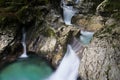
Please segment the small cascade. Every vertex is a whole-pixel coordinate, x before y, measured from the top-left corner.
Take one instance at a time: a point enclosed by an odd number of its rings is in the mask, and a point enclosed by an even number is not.
[[[75,0],[75,4],[79,4],[77,3],[81,0]]]
[[[72,17],[74,16],[77,11],[77,10],[74,9],[72,4],[70,7],[64,0],[61,0],[61,8],[63,8],[63,18],[66,25],[72,25],[71,22]],[[76,2],[77,4],[77,1]]]
[[[72,25],[71,22],[72,17],[75,15],[76,11],[74,9],[73,11],[73,6],[65,6],[67,7],[63,7],[63,13],[64,21],[66,25]]]
[[[70,44],[69,46],[68,44],[67,51],[60,64],[56,71],[47,79],[45,80],[77,80],[78,74],[78,70],[80,62],[80,61],[78,57],[74,51],[73,50]]]
[[[80,41],[84,44],[89,44],[94,34],[94,32],[85,31],[81,30],[81,32],[79,33],[81,33],[80,37]]]
[[[24,28],[23,29],[22,34],[23,32],[22,41],[23,42],[21,42],[23,46],[23,54],[19,57],[21,58],[25,58],[29,56],[27,56],[26,45],[26,34]]]

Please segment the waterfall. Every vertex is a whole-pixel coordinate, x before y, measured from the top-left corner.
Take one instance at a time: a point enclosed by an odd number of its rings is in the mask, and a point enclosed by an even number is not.
[[[78,2],[81,0],[75,0],[75,3],[78,4]]]
[[[26,33],[23,27],[22,34],[22,43],[21,41],[23,48],[23,54],[19,57],[21,58],[25,58],[29,56],[27,56],[26,45]]]
[[[72,17],[74,16],[76,12],[73,8],[73,6],[65,6],[67,7],[63,7],[63,15],[64,21],[66,25],[72,25],[71,22]]]
[[[80,62],[80,61],[77,55],[73,50],[71,46],[72,45],[68,45],[67,47],[67,51],[60,64],[56,71],[47,79],[45,80],[77,80],[78,74],[78,70]]]
[[[85,31],[81,30],[81,32],[79,33],[81,33],[80,37],[80,41],[84,44],[89,44],[91,39],[92,39],[92,38],[94,34],[94,32]]]
[[[67,3],[63,0],[61,0],[61,8],[63,8],[63,18],[66,25],[72,25],[71,22],[72,17],[74,16],[77,11],[77,10],[74,9],[73,6],[67,6]]]

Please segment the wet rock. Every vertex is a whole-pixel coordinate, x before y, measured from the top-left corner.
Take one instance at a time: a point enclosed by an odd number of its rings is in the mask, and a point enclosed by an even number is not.
[[[103,76],[102,80],[106,79],[106,77],[110,77],[109,79],[115,80],[111,77],[112,73],[113,73],[113,77],[117,75],[115,70],[120,71],[116,68],[120,66],[116,64],[118,59],[119,55],[112,55],[115,53],[114,50],[118,53],[119,48],[115,48],[115,49],[112,47],[119,47],[119,34],[119,27],[118,27],[114,29],[112,27],[114,27],[116,23],[115,24],[116,20],[120,19],[118,11],[119,11],[119,5],[118,3],[114,4],[109,4],[116,1],[112,1],[108,0],[106,0],[111,2],[104,5],[101,9],[101,5],[99,8],[100,3],[105,2],[102,0],[80,0],[79,3],[74,5],[75,8],[78,9],[78,12],[72,20],[73,25],[69,26],[65,25],[63,21],[62,15],[61,13],[62,11],[60,7],[60,0],[50,0],[52,1],[47,0],[43,0],[25,1],[22,0],[18,1],[13,0],[11,1],[0,1],[0,6],[2,6],[2,8],[0,8],[0,25],[3,27],[9,27],[7,28],[8,30],[11,26],[15,26],[15,31],[17,27],[24,27],[26,28],[27,38],[26,40],[27,44],[27,50],[35,53],[41,55],[45,54],[46,58],[52,61],[52,65],[56,67],[64,54],[66,50],[66,46],[68,43],[68,38],[71,38],[70,39],[78,33],[79,33],[80,29],[82,29],[90,31],[94,31],[96,32],[102,28],[104,27],[106,29],[106,26],[103,25],[111,26],[111,28],[106,30],[100,31],[97,33],[101,33],[100,36],[99,35],[95,37],[90,45],[86,49],[84,53],[82,65],[80,71],[82,75],[81,76],[85,79],[89,78],[87,79],[96,80],[101,78],[97,76],[105,75],[105,77]],[[15,34],[14,31],[10,29],[10,32],[6,30],[5,29],[5,34],[2,28],[0,35],[0,42],[1,46],[0,51],[12,41],[15,36],[16,32]],[[14,60],[13,59],[10,54],[8,61],[12,61],[16,60],[16,54],[13,54],[12,53],[13,58],[15,56]],[[13,47],[12,49],[18,50],[22,48],[14,48],[18,46],[10,46]],[[109,59],[107,58],[111,58],[111,56],[115,58],[117,60],[116,61],[112,58],[113,59]],[[115,13],[109,16],[107,12],[111,13]],[[111,16],[112,18],[116,18],[117,19],[107,19]],[[20,53],[16,53],[18,55],[23,52],[20,51]],[[59,49],[57,45],[61,45]],[[99,38],[104,37],[102,38],[104,39],[98,39],[98,36]],[[73,0],[66,0],[70,2]],[[102,69],[101,68],[105,66],[105,67],[106,68]],[[102,48],[105,46],[104,50]],[[109,51],[107,53],[107,50],[111,50]],[[110,76],[107,76],[108,73]],[[96,16],[96,12],[98,13]],[[105,35],[103,34],[105,31]],[[112,34],[112,36],[110,35],[108,34]],[[113,44],[112,46],[109,44]],[[95,46],[99,46],[98,48]],[[3,53],[5,56],[7,55]],[[4,59],[7,57],[3,57]],[[100,65],[104,63],[102,66]],[[104,38],[106,36],[107,36],[105,39]],[[14,50],[12,50],[13,52],[14,53]],[[19,36],[18,33],[17,36]],[[114,6],[113,8],[111,7]],[[98,50],[97,52],[95,51]]]
[[[46,53],[54,51],[54,50],[56,43],[56,38],[54,37],[47,37],[49,38],[42,36],[40,36],[37,42],[33,41],[30,45],[29,43],[28,50],[31,51],[38,53],[41,52]]]
[[[44,16],[44,15],[42,15],[42,12],[44,13],[46,10],[46,9],[47,8],[42,6],[44,5],[48,6],[46,4],[50,3],[49,2],[48,0],[43,0],[45,1],[41,0],[33,1],[33,2],[31,1],[27,2],[29,1],[24,1],[22,0],[18,1],[12,0],[14,1],[0,1],[0,7],[1,5],[0,12],[0,42],[2,45],[0,47],[0,53],[2,49],[3,50],[4,47],[7,46],[15,37],[15,39],[19,37],[19,41],[21,38],[20,39],[21,35],[21,30],[24,26],[25,27],[28,29],[33,26],[35,22],[34,22],[36,19],[36,17],[39,18],[41,17],[41,15]],[[44,9],[45,11],[42,11]],[[35,15],[34,13],[35,11]]]
[[[40,50],[42,52],[52,52],[54,50],[56,43],[56,39],[52,37],[50,38],[48,38],[43,45]]]
[[[51,7],[48,0],[44,0],[26,1],[21,0],[19,1],[13,1],[15,0],[7,2],[2,1],[0,4],[2,7],[0,10],[0,25],[2,26],[0,35],[0,43],[2,44],[0,50],[1,51],[6,46],[15,38],[12,45],[9,46],[11,51],[9,55],[9,50],[4,50],[7,51],[7,54],[2,52],[3,56],[4,55],[2,59],[7,57],[8,58],[5,63],[10,61],[14,61],[21,53],[22,55],[21,37],[22,34],[21,29],[24,27],[26,30],[26,37],[27,51],[30,51],[36,54],[42,55],[45,54],[46,58],[52,59],[55,53],[58,53],[58,55],[60,50],[59,48],[57,52],[54,52],[57,48],[57,44],[60,44],[62,49],[61,53],[63,56],[65,50],[66,50],[65,48],[67,44],[67,40],[69,32],[72,30],[76,33],[80,30],[79,29],[74,27],[75,26],[67,26],[65,25],[61,16],[62,16],[61,14]],[[7,25],[7,28],[6,29],[2,29],[2,28],[6,27]],[[55,3],[59,0],[53,2],[53,0],[51,1],[54,3]],[[12,27],[15,29],[10,29]],[[56,5],[59,6],[61,5]],[[5,34],[4,32],[5,30]],[[17,45],[18,43],[19,45]],[[20,47],[18,46],[20,45]],[[14,56],[14,60],[13,58]]]
[[[55,68],[57,68],[60,63],[60,62],[62,58],[63,53],[62,55],[62,53],[58,53],[54,55],[52,59],[52,66]]]
[[[70,27],[64,27],[60,28],[60,32],[58,32],[62,34],[59,34],[58,38],[57,36],[57,43],[55,49],[55,51],[52,58],[52,65],[55,67],[53,68],[57,68],[60,63],[60,62],[65,54],[66,50],[67,43],[68,44],[70,44],[73,37],[74,36],[75,36],[79,33],[80,29],[72,26],[68,26]]]
[[[102,16],[88,16],[90,15],[86,16],[88,15],[84,15],[80,14],[82,15],[78,15],[74,17],[72,23],[73,21],[73,25],[74,24],[78,27],[85,30],[90,31],[95,31],[95,32],[100,29],[104,26],[103,20],[104,20]]]
[[[51,9],[48,15],[46,15],[45,21],[47,24],[47,25],[51,26],[56,29],[58,28],[64,23],[60,14],[54,11],[56,10],[52,9]]]
[[[94,0],[90,1],[92,0],[80,0],[79,4],[76,6],[79,10],[79,13],[86,14],[94,14],[96,12],[96,8],[103,0],[96,1]]]
[[[17,28],[0,28],[0,45],[1,43],[0,48],[0,52],[4,50],[4,49],[14,38],[16,31],[15,33],[16,29]]]
[[[88,45],[84,51],[82,60],[80,66],[79,71],[81,76],[83,80],[119,80],[120,78],[119,74],[120,72],[120,45],[119,47],[120,39],[120,34],[118,30],[120,30],[119,26],[120,26],[119,22],[115,23],[114,25],[114,22],[111,26],[107,26],[98,31],[95,35],[95,36],[92,41],[90,45]]]
[[[58,34],[59,38],[58,39],[59,43],[63,44],[62,45],[66,44],[67,40],[68,37],[71,31],[72,32],[73,32],[71,36],[70,34],[71,39],[72,38],[74,34],[74,36],[78,33],[79,33],[80,28],[74,27],[75,26],[71,26],[65,27],[67,26],[63,26],[58,29]]]
[[[116,20],[112,18],[109,18],[105,23],[106,24],[104,25],[111,26],[116,23]]]
[[[61,12],[60,4],[61,0],[50,0],[51,5],[55,10],[57,12]]]
[[[112,14],[117,12],[118,13],[120,9],[120,5],[118,4],[120,1],[116,1],[108,0],[104,0],[97,6],[96,10],[97,14],[101,14],[103,16],[110,16]]]

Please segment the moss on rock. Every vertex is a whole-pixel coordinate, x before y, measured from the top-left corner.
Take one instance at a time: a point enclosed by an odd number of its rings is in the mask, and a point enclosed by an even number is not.
[[[57,36],[56,35],[55,30],[54,29],[50,27],[45,27],[47,28],[43,31],[43,35],[47,37]]]

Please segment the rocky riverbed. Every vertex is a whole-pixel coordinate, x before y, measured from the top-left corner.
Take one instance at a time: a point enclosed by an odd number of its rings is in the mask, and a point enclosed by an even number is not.
[[[119,80],[120,66],[120,58],[119,60],[120,54],[120,49],[119,45],[120,41],[120,31],[119,33],[120,27],[120,8],[119,1],[107,0],[97,0],[99,1],[91,0],[80,0],[79,3],[74,5],[75,9],[79,11],[73,16],[71,21],[72,25],[66,25],[64,22],[63,18],[62,9],[60,6],[60,0],[31,0],[33,1],[24,0],[14,1],[16,0],[10,1],[6,1],[0,0],[0,67],[1,69],[4,65],[4,64],[12,62],[16,60],[23,52],[22,43],[21,45],[22,35],[22,28],[26,28],[26,42],[28,54],[34,54],[45,58],[52,63],[50,64],[56,68],[60,62],[66,50],[66,47],[70,40],[74,37],[78,38],[80,34],[80,31],[83,30],[95,32],[95,34],[91,41],[92,42],[88,45],[84,45],[85,49],[83,52],[83,56],[79,71],[80,75],[81,76],[83,80]],[[73,4],[74,4],[72,0],[67,0],[65,1],[69,1]]]

